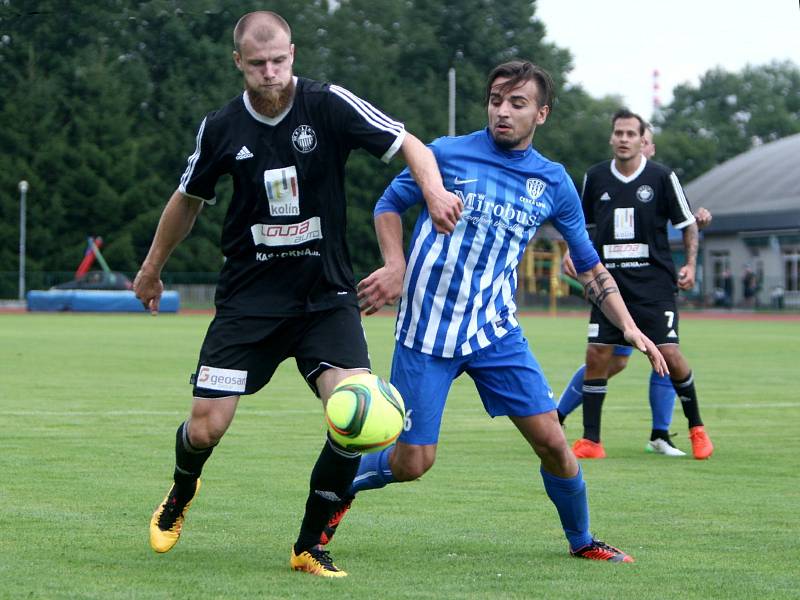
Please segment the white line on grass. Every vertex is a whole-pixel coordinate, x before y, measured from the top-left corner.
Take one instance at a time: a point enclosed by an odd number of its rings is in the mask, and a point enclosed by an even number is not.
[[[169,411],[137,410],[93,411],[41,411],[32,410],[28,411],[0,411],[0,415],[5,416],[51,416],[55,417],[88,416],[106,416],[110,417],[125,416],[166,416],[183,415],[187,412],[181,410]],[[255,410],[239,409],[238,414],[250,414],[258,416],[264,416],[288,414],[308,414],[321,412],[319,408],[314,410],[308,409]]]
[[[52,417],[99,416],[109,417],[126,416],[167,416],[182,415],[186,412],[180,410],[168,411],[140,410],[88,411],[45,411],[30,410],[26,411],[0,411],[0,415],[12,417],[27,417],[31,416]],[[776,402],[778,403],[713,404],[703,403],[704,410],[711,409],[754,410],[767,409],[800,408],[800,402]],[[290,414],[315,414],[319,412],[319,408],[313,409],[286,409],[264,410],[238,409],[239,414],[269,417],[267,416]],[[461,413],[474,412],[485,412],[481,407],[470,408],[456,407],[449,407],[449,410]],[[606,406],[603,411],[630,411],[630,406]]]

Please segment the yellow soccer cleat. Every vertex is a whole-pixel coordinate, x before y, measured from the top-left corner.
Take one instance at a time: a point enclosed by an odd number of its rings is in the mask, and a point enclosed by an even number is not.
[[[296,556],[294,546],[292,546],[290,561],[290,566],[297,571],[304,571],[313,575],[331,578],[337,578],[346,577],[347,573],[341,570],[334,565],[331,557],[328,551],[324,550],[321,546],[317,545],[297,555]]]
[[[149,529],[150,535],[150,544],[153,550],[158,553],[165,553],[172,549],[178,541],[180,537],[186,514],[201,486],[201,482],[198,478],[192,498],[182,506],[178,502],[174,494],[175,488],[174,484],[164,501],[157,508],[151,517]]]

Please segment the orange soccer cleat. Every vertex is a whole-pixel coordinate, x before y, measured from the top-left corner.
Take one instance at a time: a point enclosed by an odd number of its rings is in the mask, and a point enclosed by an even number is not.
[[[572,447],[573,452],[576,458],[598,459],[607,457],[605,451],[601,443],[592,441],[585,438],[581,438],[574,443]]]
[[[709,458],[713,454],[714,447],[710,439],[705,431],[704,426],[700,425],[689,429],[689,437],[691,442],[694,459],[701,460]]]

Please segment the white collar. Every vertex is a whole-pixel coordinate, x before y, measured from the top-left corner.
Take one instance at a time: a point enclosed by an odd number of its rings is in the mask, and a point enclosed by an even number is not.
[[[636,171],[629,176],[625,176],[616,169],[615,159],[612,159],[610,165],[610,169],[613,175],[618,179],[624,183],[628,183],[636,179],[643,171],[647,163],[647,159],[642,154],[640,164]]]

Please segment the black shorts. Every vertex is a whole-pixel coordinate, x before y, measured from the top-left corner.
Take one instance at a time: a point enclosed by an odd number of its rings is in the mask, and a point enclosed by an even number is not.
[[[678,344],[679,315],[675,301],[671,299],[666,301],[644,304],[629,304],[627,307],[635,323],[641,331],[657,345],[668,344]],[[621,330],[615,327],[602,313],[597,307],[593,305],[590,318],[587,342],[592,343],[603,344],[630,345],[624,338]]]
[[[299,371],[314,392],[318,393],[315,383],[320,373],[331,367],[347,369],[370,369],[370,364],[365,335],[358,308],[354,306],[342,306],[329,310],[288,317],[215,317],[209,327],[201,349],[197,368],[191,379],[194,397],[209,398],[254,394],[268,383],[280,363],[288,357],[294,357]]]

